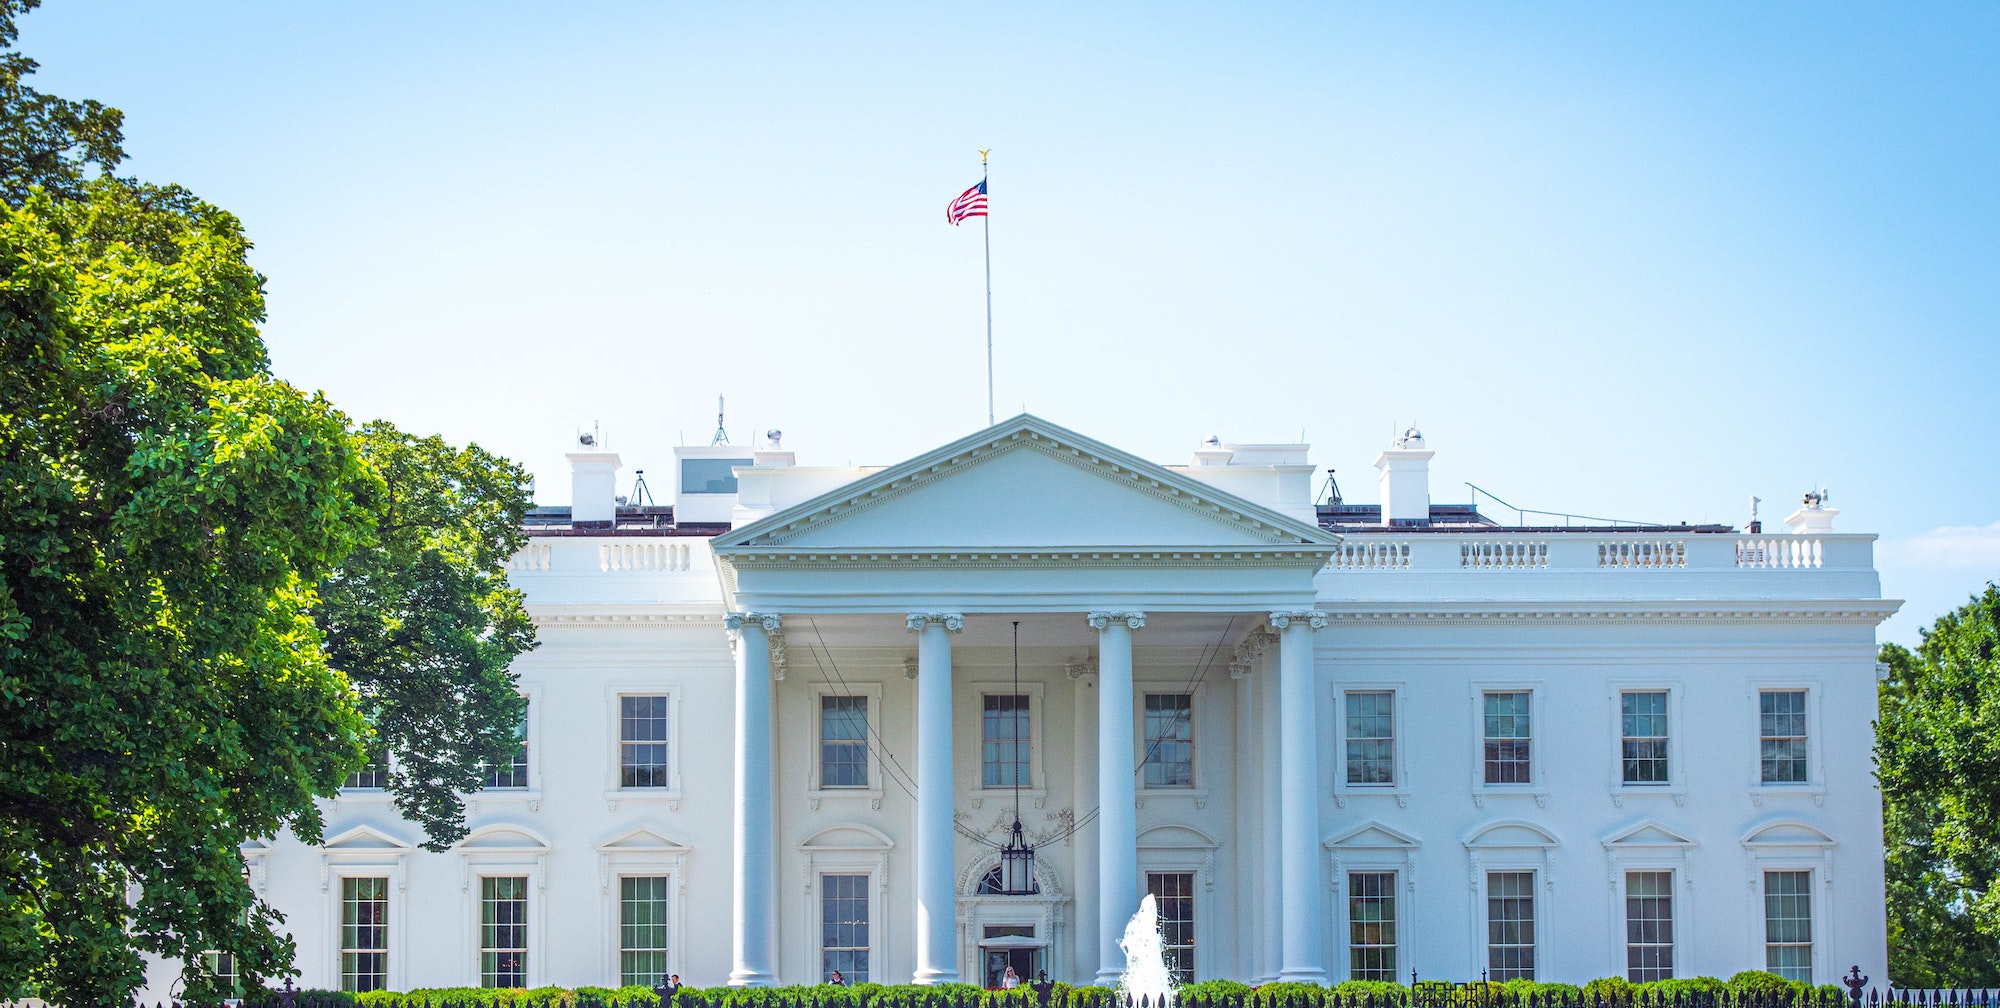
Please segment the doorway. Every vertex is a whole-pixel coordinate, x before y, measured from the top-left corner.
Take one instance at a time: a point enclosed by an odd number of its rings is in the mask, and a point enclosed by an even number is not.
[[[1046,968],[1044,955],[1047,941],[1036,938],[1034,925],[985,925],[980,943],[981,985],[990,989],[1000,988],[1005,971],[1010,965],[1023,986],[1038,979]]]

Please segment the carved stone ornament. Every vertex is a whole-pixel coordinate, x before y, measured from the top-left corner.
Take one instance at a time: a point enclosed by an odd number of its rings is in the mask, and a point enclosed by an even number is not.
[[[1096,659],[1073,660],[1066,662],[1064,666],[1066,674],[1072,679],[1079,679],[1096,676],[1099,671]]]
[[[941,625],[947,632],[956,633],[963,629],[963,615],[959,613],[931,612],[911,613],[906,617],[907,629],[913,632],[920,631],[930,625]]]
[[[1114,622],[1121,623],[1133,631],[1141,629],[1145,626],[1146,614],[1138,611],[1094,611],[1087,614],[1087,619],[1090,626],[1101,631]]]
[[[1313,630],[1323,629],[1328,624],[1328,613],[1316,610],[1286,610],[1270,612],[1269,616],[1270,624],[1277,629],[1285,629],[1294,621],[1301,622]]]
[[[785,634],[780,630],[773,630],[769,636],[769,652],[771,675],[774,680],[783,681],[786,677],[788,670],[788,654]]]
[[[724,620],[725,628],[730,631],[737,631],[747,624],[760,624],[766,632],[777,631],[781,624],[781,615],[772,614],[744,611],[725,614]]]

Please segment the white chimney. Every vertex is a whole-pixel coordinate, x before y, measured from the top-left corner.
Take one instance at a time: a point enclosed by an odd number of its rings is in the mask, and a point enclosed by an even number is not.
[[[621,466],[619,455],[614,452],[585,450],[567,454],[572,473],[571,518],[573,523],[597,522],[612,523],[615,519],[617,473]]]
[[[1435,453],[1427,449],[1421,432],[1410,427],[1379,455],[1373,466],[1380,470],[1381,514],[1384,525],[1426,525],[1429,519],[1428,463]]]
[[[1825,489],[1807,492],[1803,497],[1801,508],[1787,517],[1784,522],[1794,534],[1817,534],[1833,532],[1833,520],[1838,513],[1837,509],[1824,506],[1830,495]]]

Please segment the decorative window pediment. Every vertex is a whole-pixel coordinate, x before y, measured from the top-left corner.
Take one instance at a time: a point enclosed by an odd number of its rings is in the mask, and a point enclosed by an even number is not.
[[[1746,847],[1757,848],[1784,847],[1832,847],[1837,843],[1833,838],[1809,824],[1798,820],[1782,819],[1764,823],[1755,827],[1744,836],[1742,842]]]
[[[1560,845],[1560,840],[1537,825],[1524,821],[1503,821],[1483,826],[1468,836],[1464,842],[1466,847],[1473,850],[1488,849],[1552,848]]]
[[[1324,841],[1324,846],[1330,849],[1343,850],[1376,849],[1415,849],[1421,846],[1416,838],[1375,821],[1369,821],[1338,836]]]
[[[1696,841],[1649,818],[1620,830],[1604,838],[1602,844],[1609,850],[1666,849],[1688,848],[1697,846]]]

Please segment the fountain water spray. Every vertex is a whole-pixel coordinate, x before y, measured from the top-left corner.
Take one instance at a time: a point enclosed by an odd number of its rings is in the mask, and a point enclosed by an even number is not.
[[[1165,958],[1164,945],[1154,896],[1149,893],[1142,900],[1138,911],[1129,922],[1119,943],[1126,956],[1126,965],[1118,985],[1128,1004],[1142,1003],[1160,1008],[1169,1004],[1173,995],[1172,975]]]

